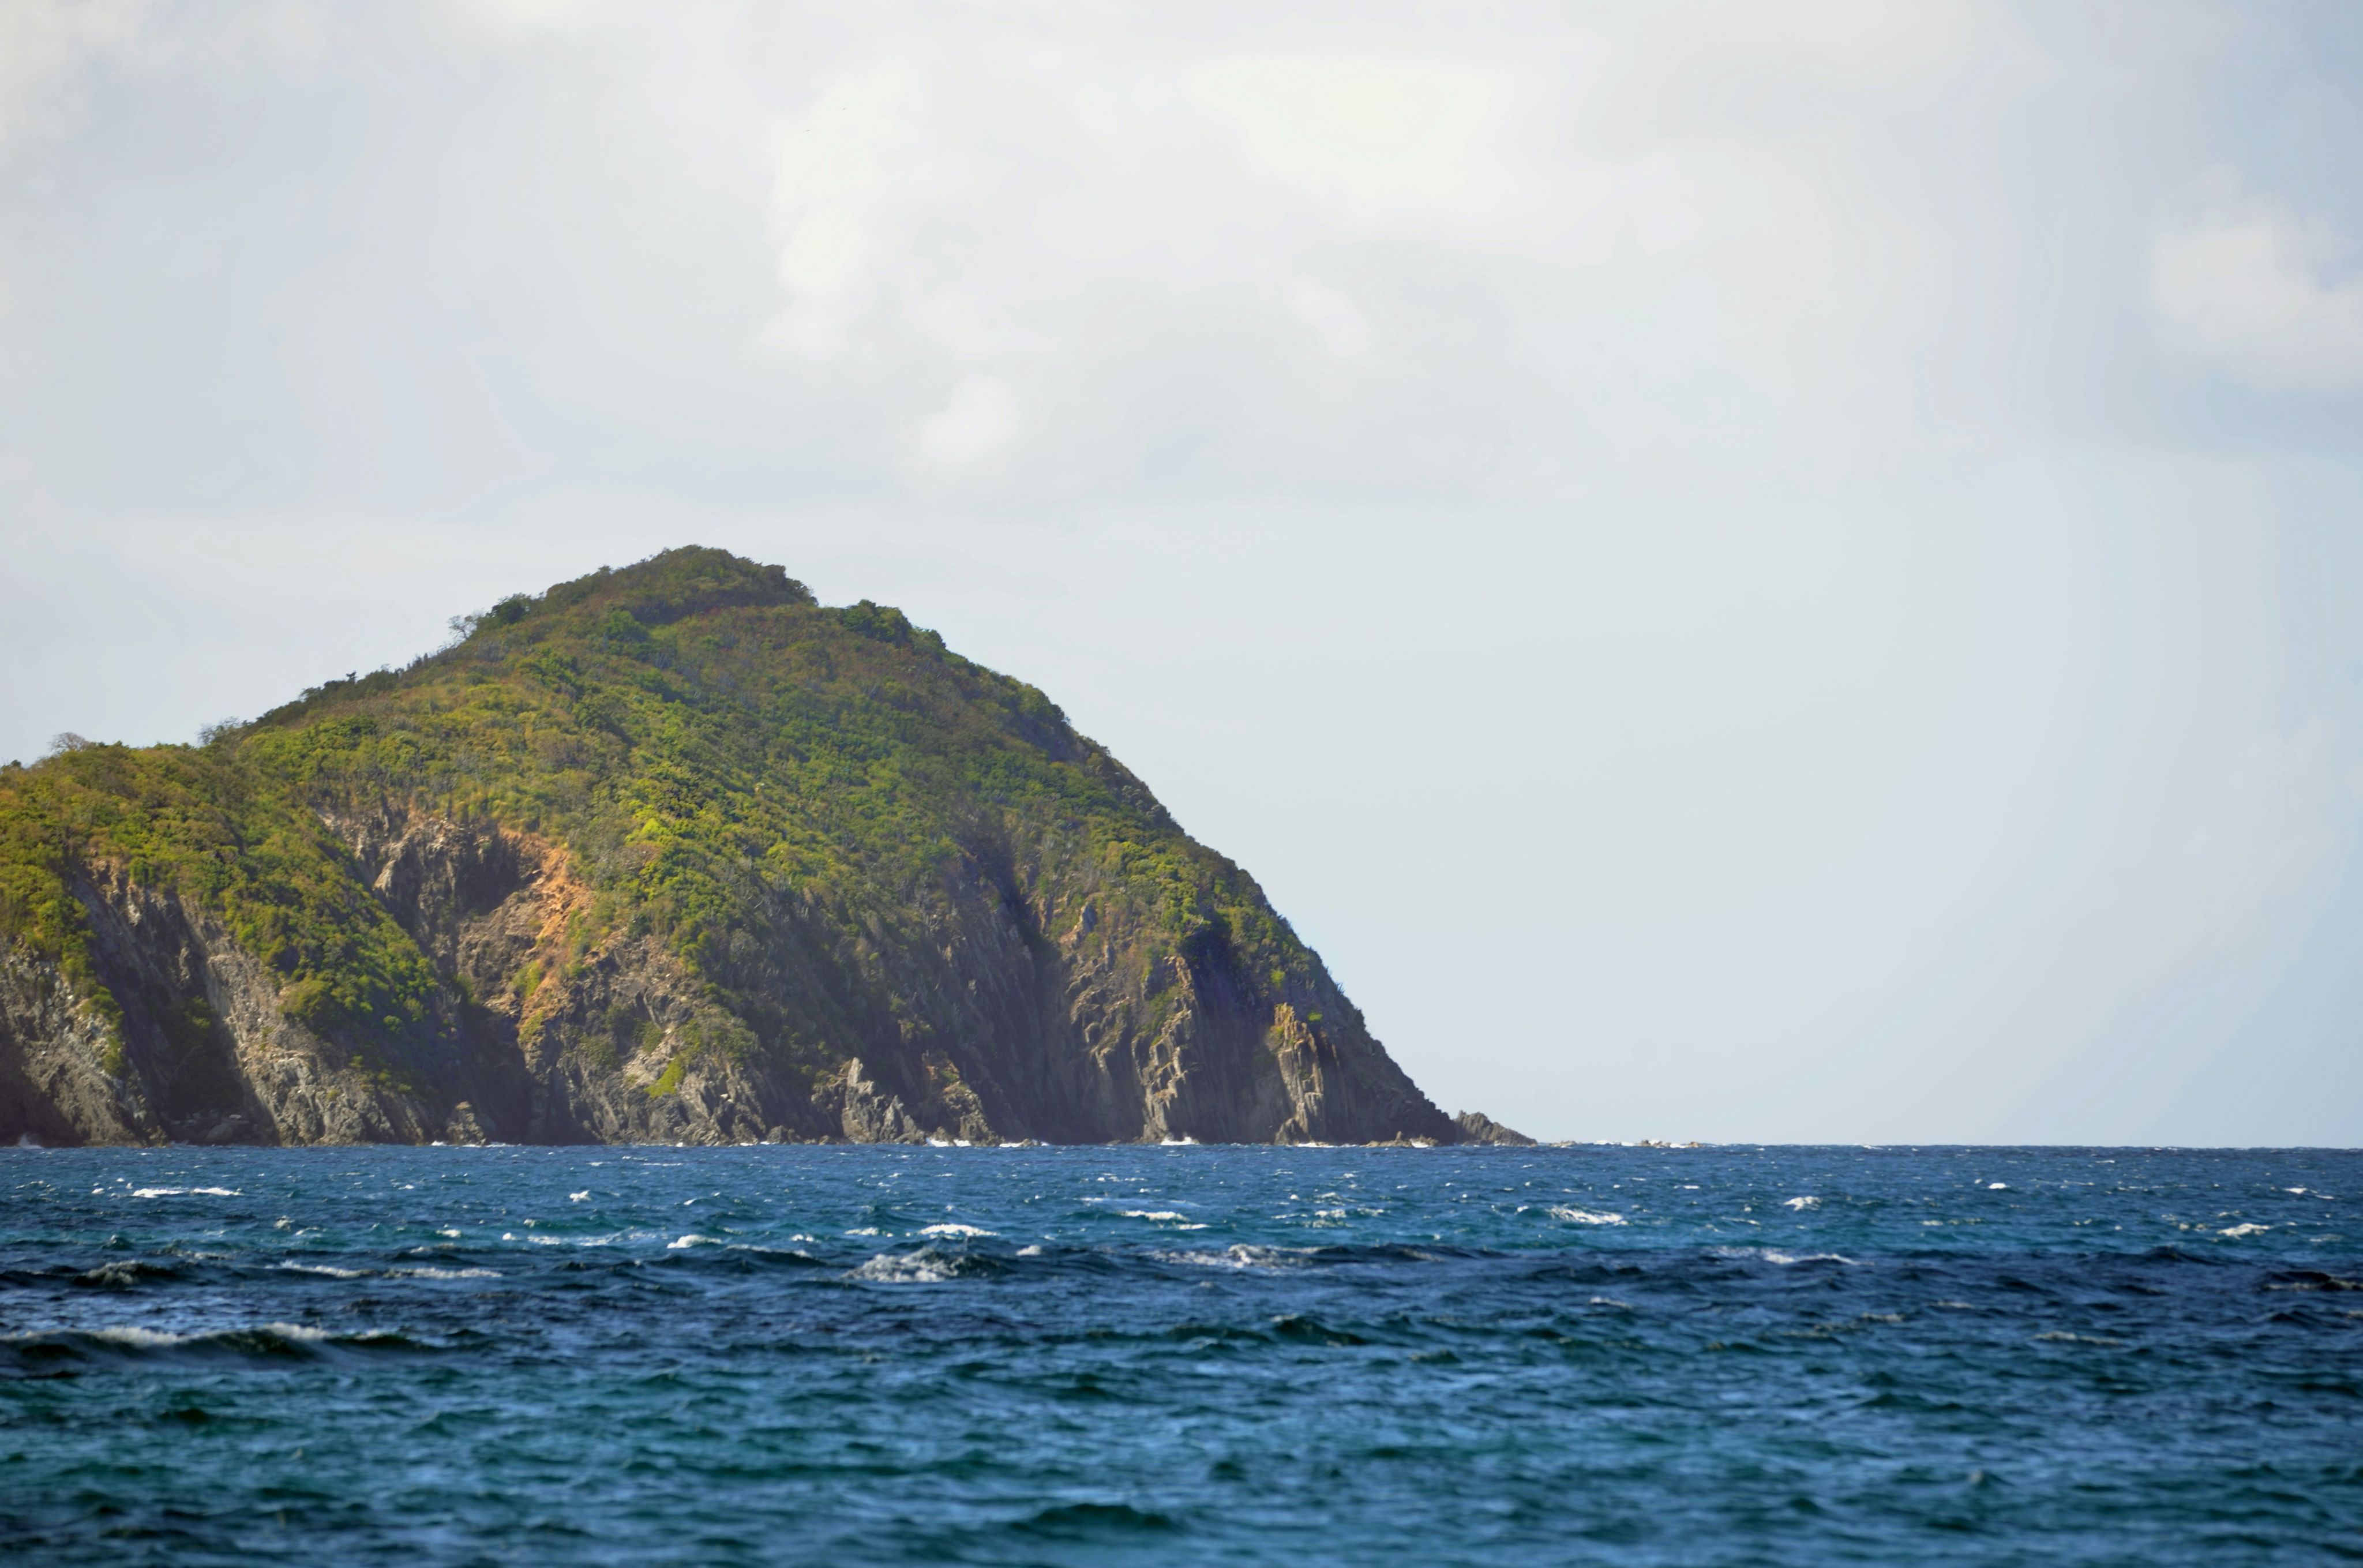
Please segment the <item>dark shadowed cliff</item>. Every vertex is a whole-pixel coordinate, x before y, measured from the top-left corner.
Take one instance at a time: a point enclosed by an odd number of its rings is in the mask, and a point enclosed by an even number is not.
[[[1247,873],[1183,834],[1143,785],[1033,688],[968,662],[891,607],[825,608],[780,569],[686,549],[498,605],[453,646],[402,670],[332,683],[197,748],[73,744],[0,782],[0,1139],[80,1141],[965,1140],[1334,1141],[1472,1138],[1423,1097]]]

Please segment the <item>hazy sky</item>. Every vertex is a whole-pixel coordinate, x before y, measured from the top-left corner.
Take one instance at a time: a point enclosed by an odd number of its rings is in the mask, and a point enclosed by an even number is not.
[[[1188,829],[1255,872],[1431,1095],[1545,1136],[2363,1143],[2363,6],[2176,3],[1647,6],[582,3],[0,3],[0,757],[39,755],[55,731],[154,742],[434,645],[450,614],[692,540],[784,563],[826,599],[895,602],[967,654],[1037,684],[1149,782]]]

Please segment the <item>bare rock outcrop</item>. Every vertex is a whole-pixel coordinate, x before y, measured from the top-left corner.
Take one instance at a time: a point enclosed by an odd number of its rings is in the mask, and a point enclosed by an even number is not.
[[[1459,1141],[1465,1144],[1533,1147],[1537,1145],[1537,1140],[1505,1126],[1479,1112],[1464,1110],[1452,1119],[1459,1134]]]
[[[553,845],[487,824],[391,811],[327,817],[366,885],[431,961],[442,984],[431,1022],[404,1060],[372,1060],[285,1016],[275,977],[205,913],[114,873],[81,885],[99,971],[122,1010],[118,1041],[55,970],[15,949],[0,950],[0,1137],[50,1142],[624,1142],[1127,1140],[1349,1141],[1370,1122],[1409,1118],[1429,1140],[1452,1140],[1454,1124],[1417,1117],[1424,1103],[1392,1062],[1359,1060],[1288,1003],[1259,1015],[1215,962],[1175,958],[1161,976],[1124,975],[1109,925],[1086,909],[1065,943],[1046,941],[999,895],[954,905],[936,988],[972,1001],[967,1040],[915,1048],[895,1040],[849,1042],[861,1053],[801,1072],[751,1053],[675,957],[651,938],[621,936],[571,951],[569,932],[592,896]],[[1497,1124],[1464,1116],[1457,1130],[1469,1141],[1525,1141]]]

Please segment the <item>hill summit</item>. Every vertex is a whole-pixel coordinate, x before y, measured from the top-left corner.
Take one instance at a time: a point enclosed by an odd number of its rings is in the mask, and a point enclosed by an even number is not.
[[[889,606],[824,607],[782,569],[686,548],[499,603],[409,667],[330,682],[252,722],[208,731],[203,744],[136,749],[63,739],[55,755],[0,774],[0,1138],[75,1142],[970,1140],[1457,1141],[1507,1130],[1440,1114],[1370,1036],[1360,1015],[1243,870],[1184,835],[1143,784],[1033,687],[975,665]]]

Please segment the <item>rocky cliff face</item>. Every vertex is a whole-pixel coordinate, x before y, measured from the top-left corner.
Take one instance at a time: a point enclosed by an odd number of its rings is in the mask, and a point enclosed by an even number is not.
[[[1375,1046],[1322,1039],[1286,1002],[1259,1013],[1221,962],[1169,957],[1162,971],[1126,979],[1121,936],[1085,913],[1060,943],[1038,936],[1046,911],[971,898],[926,966],[937,991],[960,998],[964,1039],[939,1050],[881,1040],[822,1073],[798,1073],[702,1046],[704,998],[678,960],[652,937],[623,937],[562,962],[568,919],[592,898],[555,845],[483,823],[386,815],[327,818],[369,888],[432,961],[441,984],[421,1048],[394,1061],[369,1057],[285,1016],[278,977],[204,912],[113,872],[80,883],[101,978],[123,1013],[112,1038],[60,971],[14,949],[0,956],[0,1139],[78,1142],[525,1142],[970,1141],[1351,1141],[1462,1137]],[[1154,987],[1173,995],[1153,1033],[1140,1028]]]
[[[1444,1118],[1368,1034],[1358,1013],[1237,869],[1185,840],[1136,782],[1030,691],[956,659],[888,610],[824,611],[781,574],[704,551],[690,588],[643,569],[556,590],[461,647],[334,702],[318,695],[206,750],[92,748],[0,776],[0,1140],[128,1142],[960,1140],[1477,1141],[1506,1129]]]

